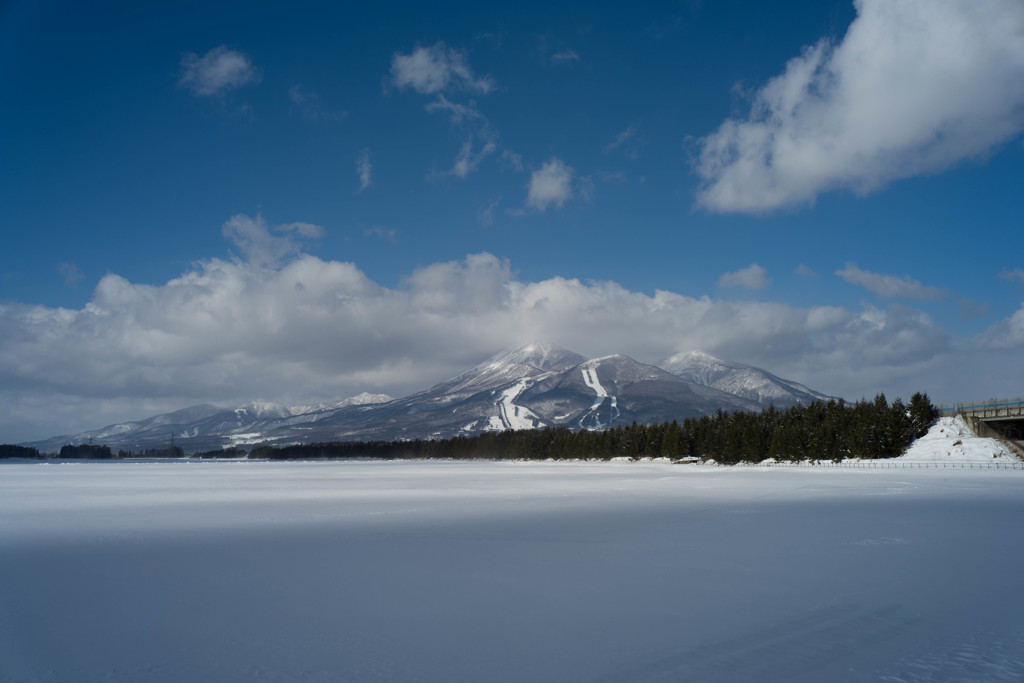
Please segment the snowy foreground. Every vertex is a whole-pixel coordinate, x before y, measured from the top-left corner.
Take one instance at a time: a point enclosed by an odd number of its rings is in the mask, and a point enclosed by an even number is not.
[[[1024,471],[919,469],[897,470],[725,468],[650,463],[256,462],[0,464],[0,681],[191,681],[1021,681],[1024,677]]]

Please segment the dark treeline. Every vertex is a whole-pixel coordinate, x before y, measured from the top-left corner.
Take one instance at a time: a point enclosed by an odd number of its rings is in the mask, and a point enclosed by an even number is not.
[[[114,458],[111,449],[104,445],[84,444],[80,445],[64,445],[56,457],[63,459],[109,459]],[[55,456],[41,453],[35,448],[4,444],[0,444],[0,459],[18,458],[35,459],[43,459]]]
[[[394,459],[438,458],[467,459],[594,459],[660,457],[713,459],[722,463],[759,462],[768,458],[789,461],[812,460],[841,460],[848,457],[869,459],[897,457],[932,425],[938,413],[926,395],[918,392],[907,405],[898,398],[889,404],[884,394],[852,404],[836,399],[781,411],[770,408],[758,413],[724,412],[662,424],[621,426],[602,431],[573,431],[565,427],[488,433],[476,436],[437,440],[319,443],[278,447],[260,446],[251,449],[249,458],[282,460],[362,457]]]
[[[185,455],[184,449],[179,446],[171,446],[166,448],[155,448],[145,449],[138,451],[124,450],[120,450],[117,455],[118,459],[131,458],[183,458]]]
[[[5,444],[0,444],[0,459],[44,459],[54,457],[62,459],[114,459],[137,458],[185,458],[184,449],[179,446],[173,446],[166,448],[153,448],[136,451],[130,450],[120,450],[115,456],[109,446],[88,444],[63,446],[57,455],[40,453],[37,448]],[[194,458],[212,459],[217,458],[241,458],[246,456],[246,451],[233,447],[224,449],[192,454]]]
[[[104,445],[84,444],[79,445],[66,445],[62,447],[58,456],[60,459],[111,459],[114,457],[109,446]]]
[[[247,451],[234,447],[202,452],[197,452],[192,454],[192,458],[209,459],[230,459],[243,458],[247,456]]]
[[[0,459],[10,459],[14,458],[23,459],[40,459],[44,456],[35,448],[4,444],[0,444]]]

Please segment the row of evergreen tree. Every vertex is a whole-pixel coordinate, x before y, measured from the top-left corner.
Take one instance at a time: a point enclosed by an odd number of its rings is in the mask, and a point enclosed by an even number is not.
[[[177,445],[166,448],[153,448],[136,451],[130,450],[121,450],[115,455],[108,445],[83,444],[79,445],[64,445],[56,456],[60,459],[115,459],[138,458],[185,458],[185,450]],[[54,456],[42,453],[33,447],[4,444],[0,444],[0,459],[43,459]],[[246,452],[234,447],[225,449],[193,454],[195,458],[213,459],[218,458],[245,458]]]
[[[595,459],[661,457],[676,459],[694,457],[726,463],[759,462],[771,457],[780,461],[867,459],[897,457],[932,425],[938,413],[925,393],[916,393],[908,405],[898,398],[890,404],[883,394],[851,404],[835,399],[780,411],[771,407],[759,413],[719,411],[715,414],[662,424],[620,426],[602,431],[574,431],[563,427],[486,433],[482,435],[441,440],[318,443],[276,447],[259,445],[250,451],[249,458],[278,460],[340,458],[376,458],[399,459],[439,458],[466,459]]]
[[[898,398],[889,404],[884,394],[851,404],[835,399],[780,411],[770,407],[760,413],[719,411],[715,414],[652,425],[633,424],[600,431],[573,431],[564,427],[486,433],[482,435],[441,440],[318,443],[276,447],[259,445],[251,450],[248,458],[281,460],[304,459],[355,458],[418,459],[423,458],[466,459],[595,459],[661,457],[676,459],[693,457],[726,463],[759,462],[769,458],[785,461],[892,458],[903,453],[913,440],[924,435],[938,414],[926,394],[916,393],[907,405]],[[62,459],[110,459],[115,457],[107,445],[84,444],[63,446],[58,457]],[[120,451],[116,457],[184,457],[184,452],[178,445],[167,449],[149,449],[140,452]],[[38,449],[0,444],[0,458],[43,458]],[[241,450],[203,452],[194,457],[241,457]]]
[[[0,459],[40,459],[44,456],[35,448],[8,444],[0,444]]]
[[[117,455],[118,459],[133,458],[181,458],[185,457],[185,452],[183,448],[177,445],[173,445],[166,448],[155,448],[143,449],[138,451],[126,450],[120,450]]]
[[[109,459],[114,458],[111,449],[105,445],[82,444],[80,445],[66,445],[62,447],[57,457],[61,459]],[[43,459],[50,456],[40,453],[37,448],[5,444],[0,444],[0,459]]]

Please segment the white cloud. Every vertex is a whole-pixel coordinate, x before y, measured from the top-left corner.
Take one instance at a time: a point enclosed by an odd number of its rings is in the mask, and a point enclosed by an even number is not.
[[[294,232],[300,236],[308,238],[322,238],[325,232],[323,227],[318,225],[302,222],[293,222],[276,226],[275,229],[281,232]]]
[[[574,50],[568,49],[553,53],[550,59],[551,63],[557,65],[570,64],[581,60],[579,56]]]
[[[483,117],[473,102],[466,104],[455,103],[448,100],[444,95],[439,93],[436,99],[424,106],[427,112],[445,111],[448,112],[450,120],[453,125],[462,125],[476,119],[483,119]]]
[[[572,186],[573,170],[561,160],[555,157],[543,164],[540,169],[533,171],[527,187],[528,191],[526,205],[540,211],[544,211],[553,204],[556,208],[561,208],[564,203],[573,196]]]
[[[574,183],[575,187],[574,194],[584,201],[589,201],[592,199],[595,185],[592,176],[577,176]]]
[[[819,276],[814,269],[809,266],[805,264],[800,264],[794,270],[794,274],[799,275],[805,277],[810,277],[815,278]]]
[[[521,172],[524,168],[521,155],[511,150],[504,149],[500,157],[500,162],[503,169]]]
[[[369,237],[376,237],[392,243],[397,243],[397,230],[385,228],[378,226],[374,226],[363,231],[363,235]]]
[[[500,196],[489,202],[485,208],[478,213],[478,220],[483,227],[491,227],[494,222],[494,211],[500,203],[502,198]]]
[[[1024,283],[1024,269],[1017,268],[1012,270],[1005,269],[998,274],[998,278],[1011,282],[1016,281]]]
[[[408,87],[421,94],[436,94],[448,90],[468,90],[486,94],[495,88],[494,80],[489,76],[476,76],[469,66],[464,52],[446,46],[443,41],[428,47],[417,46],[410,54],[394,53],[391,64],[391,83],[401,91]]]
[[[898,179],[940,171],[963,160],[981,158],[1024,130],[1024,3],[1016,0],[856,0],[857,16],[837,46],[823,39],[789,62],[784,71],[757,92],[747,120],[729,119],[701,141],[696,170],[702,181],[696,202],[711,211],[756,213],[813,202],[820,193],[846,188],[862,195]]]
[[[543,338],[590,356],[623,353],[648,363],[694,348],[762,367],[825,392],[853,399],[883,391],[892,397],[924,390],[937,399],[966,400],[1013,393],[1024,383],[1024,307],[971,340],[953,338],[923,312],[903,306],[848,308],[825,306],[802,308],[771,302],[730,302],[658,290],[652,296],[617,284],[555,277],[537,281],[520,280],[508,262],[486,253],[418,268],[393,289],[375,283],[353,263],[326,261],[301,251],[293,239],[315,231],[302,222],[269,228],[261,217],[238,215],[226,222],[224,232],[241,247],[246,259],[202,261],[178,277],[158,286],[134,283],[113,273],[101,278],[89,303],[78,310],[0,301],[0,442],[40,438],[207,402],[229,404],[258,399],[302,403],[342,398],[369,390],[404,396],[462,371],[500,349]]]
[[[409,55],[396,54],[392,62],[392,83],[399,88],[411,87],[418,93],[435,95],[434,99],[425,105],[425,111],[446,113],[461,142],[453,166],[447,171],[433,170],[427,174],[427,179],[445,175],[465,178],[476,169],[483,160],[498,150],[498,135],[473,101],[463,103],[454,101],[445,96],[444,90],[470,89],[487,94],[493,87],[493,82],[489,77],[477,78],[468,67],[463,53],[445,47],[441,42],[429,48],[418,47]]]
[[[276,267],[280,261],[301,252],[301,244],[286,233],[293,233],[304,238],[318,238],[323,236],[324,231],[322,227],[307,223],[296,222],[269,227],[259,213],[255,218],[242,214],[237,214],[229,219],[222,227],[222,235],[241,250],[245,262],[254,267]]]
[[[453,175],[459,178],[464,178],[476,169],[485,158],[496,151],[497,147],[496,143],[486,140],[478,151],[474,151],[472,138],[463,141],[453,166],[446,174]]]
[[[221,95],[249,84],[258,84],[262,77],[261,71],[253,65],[250,57],[245,53],[229,49],[223,45],[212,49],[201,57],[194,53],[186,53],[181,60],[181,72],[178,84],[197,95],[209,97]]]
[[[639,124],[633,123],[620,133],[609,143],[602,150],[604,154],[608,154],[620,148],[627,157],[634,160],[639,158],[640,154],[640,149],[644,143],[638,136]]]
[[[607,183],[615,183],[620,184],[628,182],[628,178],[624,171],[610,171],[602,170],[597,172],[597,175],[600,180]]]
[[[608,144],[603,148],[603,152],[607,154],[614,150],[626,142],[634,136],[636,132],[636,127],[632,124],[620,133]]]
[[[753,262],[749,267],[733,272],[728,272],[722,275],[718,281],[718,285],[724,287],[743,287],[753,289],[761,289],[769,286],[772,282],[771,278],[767,277],[767,271],[762,267]]]
[[[980,336],[984,341],[984,346],[1000,349],[1019,349],[1024,347],[1024,303],[1010,317],[990,327]],[[1019,395],[1019,391],[1013,395]]]
[[[356,160],[356,170],[359,178],[360,184],[356,192],[361,192],[367,189],[372,183],[372,165],[370,159],[370,153],[368,147],[359,154]]]
[[[295,84],[289,88],[288,92],[290,101],[303,119],[324,121],[342,119],[348,114],[343,110],[332,110],[322,102],[319,94],[308,90],[301,84]]]
[[[876,273],[860,269],[855,263],[848,262],[842,270],[836,271],[836,275],[842,278],[847,283],[862,287],[877,296],[884,298],[896,298],[930,300],[938,300],[944,297],[948,292],[940,288],[924,285],[919,281],[908,276],[901,277]]]
[[[56,265],[58,271],[64,279],[65,285],[70,286],[76,285],[84,279],[84,275],[76,264],[67,262],[61,262]]]

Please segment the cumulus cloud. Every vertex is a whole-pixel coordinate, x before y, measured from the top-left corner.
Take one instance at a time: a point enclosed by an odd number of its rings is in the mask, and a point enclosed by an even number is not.
[[[223,45],[212,49],[201,57],[194,53],[185,53],[181,60],[181,71],[178,84],[199,96],[210,97],[220,96],[249,84],[258,84],[262,77],[261,71],[253,65],[250,57],[245,53],[230,49]]]
[[[495,89],[494,80],[489,76],[476,76],[469,66],[464,52],[447,46],[440,41],[429,47],[416,46],[409,54],[394,53],[391,62],[391,83],[400,90],[410,88],[421,94],[433,95],[449,90],[467,90],[486,94]]]
[[[356,192],[361,192],[369,188],[372,183],[372,165],[370,159],[370,153],[368,147],[359,154],[356,160],[356,169],[359,179],[359,187]]]
[[[239,214],[230,218],[222,227],[222,235],[240,249],[245,261],[253,267],[275,267],[284,259],[300,252],[302,246],[293,235],[306,238],[318,238],[323,236],[323,228],[313,224],[298,222],[283,224],[270,227],[259,213],[255,218],[243,214]]]
[[[802,308],[771,302],[729,302],[660,290],[648,295],[611,282],[554,277],[537,281],[520,279],[509,262],[486,253],[418,268],[392,288],[375,283],[353,263],[325,260],[301,251],[296,240],[304,233],[318,233],[305,222],[269,227],[262,218],[239,215],[226,222],[223,233],[242,247],[244,258],[203,260],[178,277],[159,285],[137,284],[113,273],[101,278],[88,304],[78,310],[0,301],[0,441],[49,436],[202,403],[237,404],[256,399],[300,403],[343,398],[366,390],[404,396],[462,371],[499,350],[542,338],[593,357],[621,352],[648,363],[694,348],[764,367],[825,392],[854,399],[880,391],[905,397],[920,389],[955,401],[1015,391],[1024,380],[1019,358],[1024,346],[1024,307],[972,340],[954,339],[923,312],[903,306],[848,308],[829,306]]]
[[[997,323],[986,330],[981,336],[984,346],[999,349],[1019,349],[1024,347],[1024,303],[1010,317]],[[1019,395],[1019,392],[1014,394]]]
[[[572,184],[573,176],[573,169],[567,165],[560,159],[554,157],[542,165],[540,169],[534,170],[527,186],[528,193],[526,201],[527,206],[543,212],[552,205],[560,209],[564,203],[573,196]]]
[[[724,287],[743,287],[753,289],[761,289],[769,286],[772,282],[771,278],[767,277],[767,271],[762,267],[753,262],[749,267],[733,272],[728,272],[722,275],[718,281],[718,285]]]
[[[748,118],[725,120],[715,132],[700,140],[696,170],[701,179],[697,204],[711,211],[756,213],[813,202],[820,193],[846,188],[862,195],[898,179],[940,171],[959,162],[983,157],[1024,130],[1024,3],[1015,0],[855,0],[857,16],[838,45],[824,38],[788,62],[784,71],[756,92]]]
[[[805,277],[810,277],[815,278],[818,276],[816,272],[813,268],[804,264],[800,264],[794,270],[794,274],[799,275]]]
[[[876,273],[861,269],[854,263],[847,262],[844,269],[838,271],[834,273],[848,283],[861,287],[882,298],[896,298],[930,300],[939,300],[949,293],[945,290],[931,286],[925,286],[919,281],[908,276],[901,277]]]

